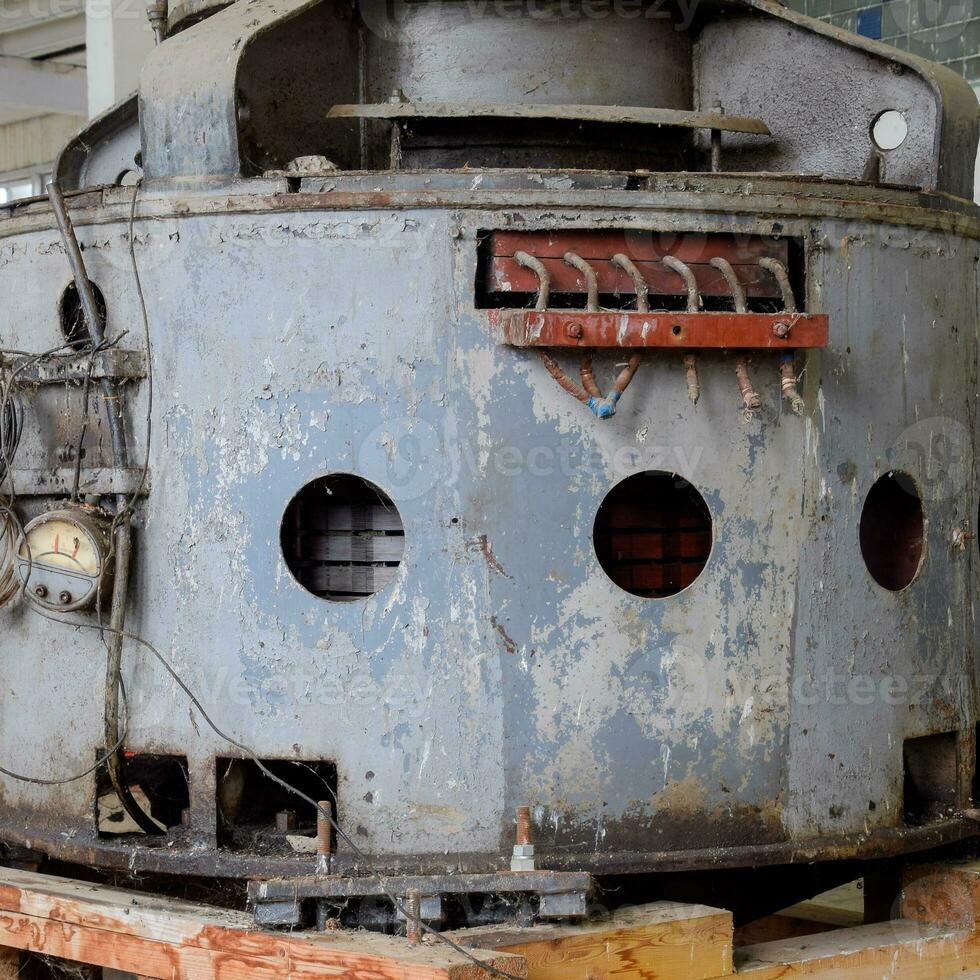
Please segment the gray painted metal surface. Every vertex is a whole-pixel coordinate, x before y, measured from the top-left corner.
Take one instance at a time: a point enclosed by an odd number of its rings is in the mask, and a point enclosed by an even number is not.
[[[637,867],[668,851],[694,865],[734,860],[718,849],[774,845],[773,857],[815,841],[824,856],[875,848],[877,832],[902,835],[902,738],[938,731],[960,732],[964,774],[972,769],[975,544],[960,548],[956,532],[977,527],[973,416],[977,377],[976,291],[947,288],[976,274],[976,218],[946,232],[942,214],[917,213],[932,229],[841,218],[780,218],[781,231],[807,241],[809,304],[832,315],[831,349],[808,356],[803,375],[806,417],[779,411],[777,359],[754,357],[751,370],[766,403],[760,419],[744,421],[727,357],[702,355],[702,403],[689,405],[677,356],[649,357],[614,420],[600,425],[558,389],[532,355],[496,345],[473,297],[479,234],[516,224],[512,206],[497,210],[474,194],[469,207],[318,210],[315,197],[270,198],[267,213],[220,214],[220,198],[185,198],[181,217],[139,222],[141,259],[153,325],[158,408],[151,452],[154,485],[139,531],[131,626],[163,650],[223,723],[264,757],[334,759],[339,771],[339,817],[367,850],[392,866],[499,868],[508,857],[514,807],[532,804],[543,866]],[[19,607],[3,612],[10,687],[1,721],[8,764],[33,773],[82,767],[98,747],[101,647],[95,636],[52,625]],[[406,526],[406,555],[394,585],[360,604],[327,603],[302,591],[284,566],[277,525],[288,500],[311,478],[334,471],[359,473],[388,491]],[[590,539],[593,516],[608,490],[634,469],[675,470],[700,489],[714,517],[714,549],[703,576],[682,594],[659,602],[626,595],[599,568]],[[215,855],[215,758],[228,748],[188,715],[180,694],[135,646],[127,656],[127,687],[132,693],[131,749],[187,754],[191,776],[191,850],[211,867],[240,872],[276,862]],[[880,473],[900,464],[922,488],[927,516],[926,558],[914,584],[902,594],[885,593],[869,577],[858,549],[857,522],[866,491]],[[521,208],[520,226],[769,234],[774,226],[732,195],[729,216],[705,216],[702,194],[675,193],[672,206],[635,191],[629,209],[569,190],[564,208]],[[0,280],[11,299],[4,335],[15,346],[52,344],[58,329],[49,283],[68,276],[53,228],[7,234],[0,249]],[[6,825],[17,837],[39,841],[49,827],[100,861],[93,833],[91,783],[45,790],[4,782]],[[75,215],[92,277],[107,297],[110,334],[136,319],[122,204],[91,225]],[[949,468],[917,452],[939,433],[956,435],[963,465]],[[188,854],[180,847],[132,850],[131,861],[177,866]],[[130,403],[134,443],[140,443],[144,385]],[[31,466],[50,460],[51,444],[27,442]],[[34,403],[40,416],[64,395],[45,387]]]

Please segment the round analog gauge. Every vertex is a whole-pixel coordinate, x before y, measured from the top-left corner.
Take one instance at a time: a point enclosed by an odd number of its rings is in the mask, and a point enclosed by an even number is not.
[[[108,579],[109,519],[100,513],[87,508],[71,507],[41,515],[26,526],[18,557],[18,564],[21,580],[27,583],[26,593],[33,602],[50,611],[76,611],[94,606],[101,591],[105,598]]]

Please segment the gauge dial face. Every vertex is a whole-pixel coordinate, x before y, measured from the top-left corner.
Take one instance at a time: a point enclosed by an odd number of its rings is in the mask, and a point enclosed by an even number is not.
[[[42,565],[89,577],[98,577],[102,570],[102,562],[98,547],[89,532],[78,524],[65,519],[56,518],[37,524],[26,533],[26,544],[22,545],[21,556],[36,565]]]

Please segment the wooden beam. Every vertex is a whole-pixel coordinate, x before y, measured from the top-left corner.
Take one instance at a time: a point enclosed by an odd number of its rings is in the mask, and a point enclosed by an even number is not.
[[[980,917],[980,861],[958,861],[904,866],[900,904],[902,917],[936,925],[963,928],[973,928]]]
[[[87,112],[86,70],[79,67],[29,59],[0,56],[0,91],[4,103],[34,110],[39,114],[54,112],[82,115]]]
[[[463,930],[453,933],[453,938],[475,948],[492,949],[518,954],[526,960],[529,980],[649,980],[653,978],[682,978],[686,980],[703,980],[732,974],[732,916],[730,912],[702,906],[658,901],[648,905],[618,910],[604,921],[579,925],[538,926],[528,929],[502,929],[497,927]]]
[[[736,974],[751,980],[785,980],[798,977],[818,978],[825,980],[941,980],[948,977],[974,975],[980,970],[980,941],[973,931],[948,929],[924,923],[900,919],[891,922],[834,931],[802,939],[783,940],[745,947],[736,952]]]
[[[384,980],[488,980],[489,973],[447,947],[422,945],[413,948],[404,940],[366,932],[344,932],[333,934],[276,933],[256,930],[249,915],[143,894],[10,869],[0,869],[0,945],[150,977],[189,980],[274,980],[319,977]],[[524,960],[511,954],[481,951],[474,953],[481,961],[516,976],[525,976]]]

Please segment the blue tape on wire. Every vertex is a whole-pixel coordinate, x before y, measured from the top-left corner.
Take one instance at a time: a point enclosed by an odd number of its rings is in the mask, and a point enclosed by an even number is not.
[[[603,398],[598,398],[594,396],[590,396],[587,405],[596,417],[603,420],[613,417],[616,412],[616,405],[620,397],[620,392],[614,391],[610,396]]]

